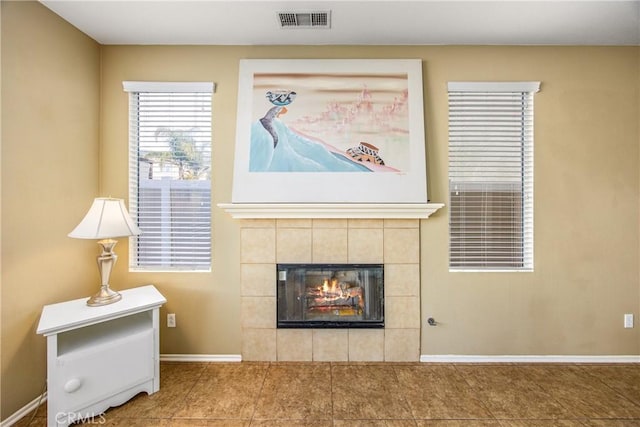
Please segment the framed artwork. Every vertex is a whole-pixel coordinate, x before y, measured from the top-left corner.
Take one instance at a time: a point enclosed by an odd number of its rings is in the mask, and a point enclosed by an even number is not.
[[[240,60],[238,103],[232,203],[427,203],[422,71],[421,60]]]

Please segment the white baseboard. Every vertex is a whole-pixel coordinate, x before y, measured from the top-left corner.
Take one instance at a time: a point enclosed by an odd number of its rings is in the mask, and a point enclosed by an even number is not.
[[[160,361],[183,362],[241,362],[241,355],[232,354],[226,355],[213,355],[191,354],[160,354]]]
[[[560,355],[457,355],[420,355],[420,362],[453,363],[640,363],[640,355],[622,355],[600,356]]]
[[[26,417],[31,417],[34,410],[42,403],[46,402],[47,398],[47,392],[37,397],[30,402],[22,408],[16,412],[0,423],[0,427],[9,427],[13,425],[22,419]]]
[[[555,355],[420,355],[420,362],[451,363],[595,363],[640,363],[640,355],[611,355],[607,356]],[[160,361],[187,362],[242,362],[242,356],[233,354],[227,355],[175,354],[160,354]]]

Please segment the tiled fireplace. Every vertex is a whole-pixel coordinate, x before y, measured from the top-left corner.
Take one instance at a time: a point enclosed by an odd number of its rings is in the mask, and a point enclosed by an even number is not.
[[[420,322],[419,219],[247,219],[241,221],[241,294],[242,360],[251,361],[419,361],[420,349]],[[277,328],[277,311],[276,264],[317,264],[382,264],[384,268],[384,328]]]

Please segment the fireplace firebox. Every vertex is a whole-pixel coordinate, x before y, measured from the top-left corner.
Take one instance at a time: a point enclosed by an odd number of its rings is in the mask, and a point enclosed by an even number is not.
[[[277,328],[384,328],[384,266],[380,264],[277,264]]]

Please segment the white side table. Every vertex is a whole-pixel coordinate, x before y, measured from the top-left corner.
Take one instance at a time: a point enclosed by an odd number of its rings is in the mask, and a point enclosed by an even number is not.
[[[42,311],[37,333],[47,337],[48,426],[66,426],[75,421],[97,416],[110,407],[122,404],[140,392],[151,394],[159,390],[159,307],[167,301],[152,284],[122,291],[122,301],[99,307],[87,307],[85,298],[45,306]]]

